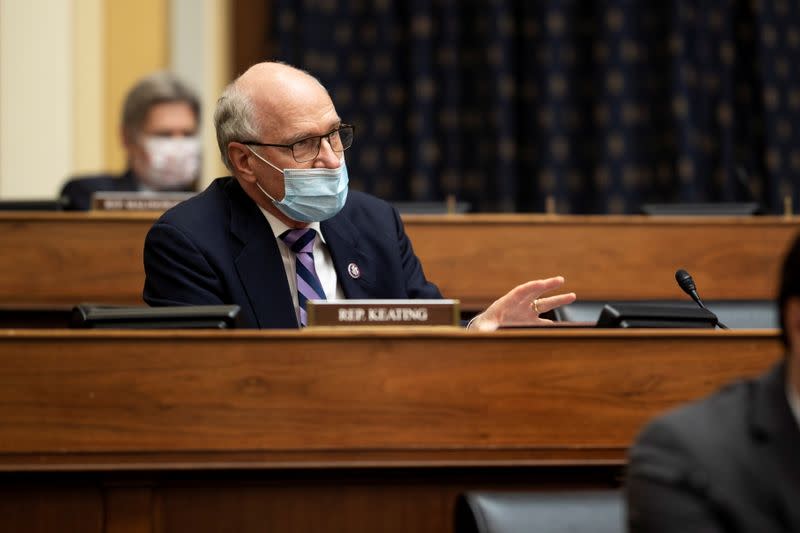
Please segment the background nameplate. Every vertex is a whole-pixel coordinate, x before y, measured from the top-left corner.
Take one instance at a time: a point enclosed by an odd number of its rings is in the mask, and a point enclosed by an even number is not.
[[[92,194],[92,209],[107,211],[164,211],[197,194],[190,192],[146,192],[102,191]]]
[[[398,325],[407,326],[411,325],[450,326],[459,325],[460,315],[459,300],[444,299],[440,300],[312,300],[307,303],[308,326],[351,326]]]

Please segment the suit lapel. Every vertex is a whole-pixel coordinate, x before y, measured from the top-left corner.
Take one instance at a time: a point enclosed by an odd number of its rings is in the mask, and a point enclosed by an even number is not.
[[[227,193],[231,201],[230,224],[234,254],[234,262],[240,279],[254,312],[258,328],[298,328],[295,310],[280,252],[269,224],[254,202],[244,192],[233,178],[227,187]]]
[[[800,455],[800,428],[790,409],[786,393],[786,362],[784,361],[757,381],[751,417],[751,430],[754,437],[765,439],[766,445],[764,449],[765,460],[776,466],[771,476],[774,481],[784,517],[789,531],[800,531]]]
[[[352,223],[340,214],[321,223],[321,230],[325,238],[327,246],[332,258],[339,282],[347,299],[362,299],[373,298],[377,296],[375,283],[376,275],[374,268],[375,263],[370,256],[363,251],[359,245],[360,233]]]

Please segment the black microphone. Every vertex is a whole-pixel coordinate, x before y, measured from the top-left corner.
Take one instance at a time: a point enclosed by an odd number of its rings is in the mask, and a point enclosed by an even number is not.
[[[691,275],[684,269],[678,269],[675,274],[675,278],[681,289],[689,295],[701,308],[706,309],[697,292],[695,283]]]
[[[702,308],[708,310],[701,300],[697,292],[695,283],[691,275],[684,269],[678,269],[675,274],[675,279],[682,290],[686,293]],[[721,323],[717,317],[717,325],[722,329],[730,329],[722,323]]]

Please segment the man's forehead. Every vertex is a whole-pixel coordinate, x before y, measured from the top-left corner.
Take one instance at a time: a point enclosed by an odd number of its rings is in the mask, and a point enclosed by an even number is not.
[[[260,114],[260,127],[268,133],[281,136],[285,140],[291,138],[299,138],[309,135],[320,135],[326,133],[338,125],[341,121],[332,102],[328,100],[327,104],[310,105],[306,102],[301,105],[286,105],[282,107],[274,107]]]
[[[273,137],[280,135],[282,140],[299,136],[325,133],[338,122],[338,116],[332,101],[327,91],[315,78],[304,72],[285,65],[268,63],[255,66],[243,75],[239,82],[248,94],[261,134]]]

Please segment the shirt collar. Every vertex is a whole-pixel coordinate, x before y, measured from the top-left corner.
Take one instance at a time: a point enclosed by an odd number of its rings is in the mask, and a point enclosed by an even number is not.
[[[280,237],[285,231],[295,229],[288,226],[274,215],[259,205],[258,207],[267,220],[276,239],[279,239]],[[325,238],[321,231],[320,222],[312,222],[307,227],[315,230],[320,238],[322,243],[326,243]]]

